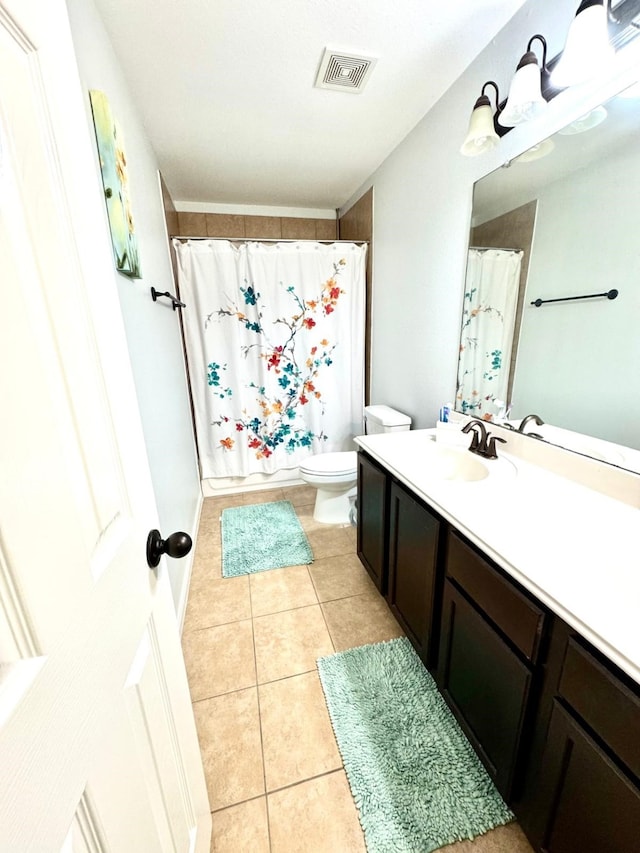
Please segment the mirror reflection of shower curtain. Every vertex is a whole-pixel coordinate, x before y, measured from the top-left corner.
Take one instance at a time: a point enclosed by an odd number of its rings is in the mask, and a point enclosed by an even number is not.
[[[186,304],[182,315],[202,478],[243,477],[294,468],[312,453],[353,449],[352,436],[362,433],[364,386],[364,315],[366,246],[349,243],[323,244],[309,241],[268,243],[250,242],[238,244],[222,240],[173,240],[177,258],[180,295]]]
[[[455,410],[480,418],[497,414],[499,407],[495,400],[507,402],[508,382],[523,251],[515,250],[470,248],[468,257],[462,321]]]

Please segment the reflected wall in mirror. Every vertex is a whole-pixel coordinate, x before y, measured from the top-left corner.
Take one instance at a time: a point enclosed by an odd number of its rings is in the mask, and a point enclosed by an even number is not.
[[[528,413],[536,412],[550,425],[623,446],[620,454],[606,458],[597,451],[597,441],[570,448],[636,470],[636,463],[624,459],[624,447],[640,449],[640,242],[640,90],[637,97],[615,97],[591,119],[584,118],[554,135],[549,155],[538,159],[518,158],[475,184],[470,247],[516,249],[523,252],[506,401],[512,402],[511,419],[518,420]],[[604,292],[614,288],[620,292],[616,301],[599,298],[544,304],[537,308],[531,302]],[[484,414],[498,415],[498,407],[488,398]],[[490,398],[490,382],[476,390],[479,397]],[[555,443],[566,443],[550,429],[544,437]]]

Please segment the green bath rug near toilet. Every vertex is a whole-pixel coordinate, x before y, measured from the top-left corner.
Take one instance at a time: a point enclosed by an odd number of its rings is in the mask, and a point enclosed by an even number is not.
[[[317,665],[332,723],[365,836],[368,853],[428,853],[453,842],[471,839],[514,819],[438,691],[432,677],[425,669],[405,637],[382,643],[359,647],[318,659]]]
[[[222,511],[222,577],[233,577],[288,566],[310,564],[313,560],[313,552],[292,505],[288,500],[228,508]]]

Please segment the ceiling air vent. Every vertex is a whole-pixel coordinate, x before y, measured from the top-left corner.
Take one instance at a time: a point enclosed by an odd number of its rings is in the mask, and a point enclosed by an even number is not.
[[[375,57],[349,54],[331,49],[325,48],[315,83],[315,87],[340,91],[358,93],[362,91],[377,61]]]

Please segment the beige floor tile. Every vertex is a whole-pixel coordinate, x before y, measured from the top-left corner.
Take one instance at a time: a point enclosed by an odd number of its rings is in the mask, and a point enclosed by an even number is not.
[[[313,531],[326,530],[334,526],[329,526],[315,520],[313,516],[314,510],[314,503],[308,505],[295,507],[297,516],[303,529],[307,535]]]
[[[192,572],[192,579],[196,581],[205,578],[212,579],[221,576],[221,556],[222,550],[219,523],[205,525],[201,520],[197,541]]]
[[[354,525],[350,525],[345,528],[345,532],[348,538],[352,545],[355,554],[357,547],[357,527]]]
[[[215,811],[263,795],[265,791],[257,692],[257,688],[250,688],[193,703],[194,713],[207,784],[210,806]]]
[[[255,685],[256,678],[252,623],[251,619],[191,632],[183,636],[183,648],[192,702]]]
[[[344,599],[327,602],[321,605],[335,649],[339,651],[356,646],[384,641],[400,636],[404,633],[391,613],[385,602],[374,588],[373,592]]]
[[[310,605],[317,604],[318,600],[309,573],[307,566],[292,566],[253,574],[250,578],[250,592],[252,611],[254,617]]]
[[[243,503],[246,505],[251,505],[255,504],[280,501],[285,500],[285,494],[283,489],[271,489],[267,490],[257,490],[243,493]]]
[[[319,559],[309,566],[309,570],[319,601],[324,602],[356,595],[376,590],[375,586],[355,553],[341,556]]]
[[[248,575],[234,578],[223,579],[193,577],[189,592],[183,633],[195,630],[251,618],[251,603]]]
[[[345,528],[340,526],[328,525],[324,525],[323,529],[311,530],[307,533],[307,537],[311,546],[315,560],[353,553],[353,547]]]
[[[215,512],[219,515],[224,508],[232,506],[239,506],[245,504],[244,492],[229,494],[206,498],[205,500],[209,506],[211,512]]]
[[[219,497],[207,497],[203,499],[200,518],[201,523],[209,524],[209,523],[218,521],[221,511],[225,504],[225,498]]]
[[[338,771],[268,795],[268,803],[272,853],[365,853],[366,849],[355,806],[343,771]]]
[[[261,797],[228,808],[214,813],[212,817],[213,828],[210,853],[270,853],[270,849],[266,797]]]
[[[515,822],[505,826],[499,827],[471,841],[459,842],[440,848],[441,853],[534,853],[524,834],[519,826]]]
[[[314,670],[317,657],[333,653],[333,646],[319,605],[316,605],[260,617],[254,618],[254,635],[258,682],[262,683]]]
[[[317,490],[314,487],[306,485],[302,485],[300,486],[286,487],[283,489],[285,498],[291,502],[294,507],[300,507],[315,504]]]
[[[319,677],[316,672],[312,672],[259,686],[259,700],[267,792],[294,784],[342,767],[342,761],[333,732]]]
[[[201,514],[198,530],[198,544],[201,544],[201,539],[206,538],[215,544],[221,542],[221,530],[220,519],[223,507],[219,506],[216,510],[212,509],[206,513]]]

